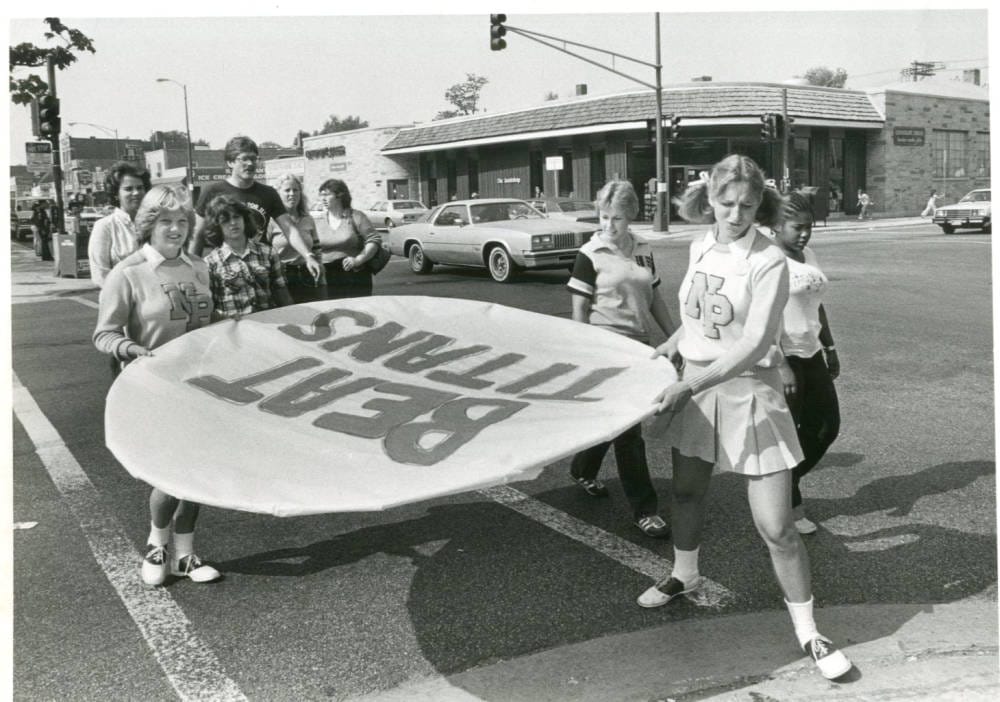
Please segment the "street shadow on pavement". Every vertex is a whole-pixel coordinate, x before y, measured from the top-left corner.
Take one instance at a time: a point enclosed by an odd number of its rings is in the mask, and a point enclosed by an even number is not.
[[[405,608],[422,657],[440,674],[452,676],[474,668],[605,637],[648,631],[668,644],[672,623],[724,631],[733,615],[762,615],[774,626],[710,640],[714,643],[690,654],[694,665],[729,670],[728,690],[749,686],[790,664],[801,662],[765,549],[752,526],[742,477],[723,474],[713,480],[712,491],[720,496],[706,524],[702,573],[735,592],[734,602],[722,612],[705,611],[684,600],[653,611],[636,607],[635,596],[649,585],[649,578],[616,566],[583,545],[537,525],[521,515],[489,501],[431,505],[411,519],[381,523],[302,545],[265,551],[220,563],[223,572],[272,577],[300,577],[356,564],[378,554],[405,557],[414,567]],[[821,525],[818,534],[805,538],[812,562],[819,628],[841,645],[848,646],[890,637],[920,612],[985,592],[996,583],[996,535],[972,533],[934,523],[921,510],[920,500],[965,488],[995,471],[990,460],[939,464],[914,474],[877,478],[847,497],[807,499],[810,516]],[[589,500],[573,485],[535,494],[536,499],[558,505]],[[532,684],[538,692],[564,685],[558,670],[543,670]],[[520,699],[483,688],[469,680],[468,691],[485,700]],[[830,464],[851,465],[861,459],[854,454],[830,454]],[[880,605],[877,616],[864,607],[839,608],[835,617],[823,608],[845,605]],[[757,651],[744,670],[736,664],[748,645]],[[857,668],[837,682],[847,687],[865,675]],[[294,540],[293,520],[279,520],[280,530]],[[670,481],[657,481],[662,500],[667,501]],[[298,535],[322,534],[320,521]],[[612,490],[621,490],[615,479],[607,481]],[[827,686],[817,675],[817,691]],[[685,671],[689,680],[700,671]],[[393,519],[392,510],[379,519]],[[617,655],[630,657],[627,647]]]

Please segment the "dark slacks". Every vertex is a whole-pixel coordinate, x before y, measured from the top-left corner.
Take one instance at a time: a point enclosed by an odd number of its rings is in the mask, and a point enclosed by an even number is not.
[[[337,260],[324,264],[326,283],[326,299],[339,299],[357,297],[371,296],[373,292],[373,275],[366,269],[359,271],[345,271],[342,264],[342,260]]]
[[[592,480],[596,478],[609,448],[613,445],[619,475],[623,489],[630,504],[636,520],[644,516],[656,514],[658,505],[656,492],[652,484],[647,463],[645,447],[640,424],[636,424],[610,442],[601,443],[577,453],[571,461],[571,475]]]
[[[326,287],[324,281],[317,282],[304,264],[285,264],[284,271],[288,291],[295,304],[320,301],[326,299]]]
[[[830,376],[822,351],[809,358],[792,356],[786,357],[795,376],[797,391],[788,404],[795,422],[799,440],[805,459],[793,469],[792,506],[797,507],[803,502],[799,486],[801,480],[820,460],[837,437],[840,427],[839,403],[833,380]]]

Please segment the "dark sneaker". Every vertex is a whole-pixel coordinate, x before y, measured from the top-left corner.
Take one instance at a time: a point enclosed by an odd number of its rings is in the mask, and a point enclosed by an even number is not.
[[[593,497],[605,497],[609,494],[605,485],[599,479],[588,479],[571,475],[572,479],[583,488],[583,490]]]
[[[668,538],[671,533],[670,528],[660,516],[654,514],[641,517],[635,524],[645,534],[653,538]]]
[[[171,570],[172,574],[179,577],[186,577],[194,582],[203,583],[211,582],[220,578],[221,574],[218,570],[211,566],[203,563],[196,555],[190,554],[179,559],[171,564]]]
[[[168,563],[167,546],[156,546],[151,544],[147,544],[147,551],[141,565],[141,576],[142,580],[146,585],[155,586],[162,585],[164,582],[168,573]]]
[[[845,654],[835,647],[829,639],[818,635],[803,647],[804,652],[812,658],[824,677],[832,680],[845,674],[852,668],[852,664]]]
[[[690,585],[686,585],[680,580],[671,576],[666,579],[660,581],[640,595],[637,601],[640,606],[646,608],[652,608],[661,606],[680,596],[697,590],[703,579],[699,576]]]

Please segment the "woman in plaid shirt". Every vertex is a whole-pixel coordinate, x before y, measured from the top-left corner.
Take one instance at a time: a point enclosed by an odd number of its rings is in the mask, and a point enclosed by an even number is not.
[[[207,239],[215,248],[205,256],[210,275],[210,284],[214,305],[219,315],[226,318],[238,319],[244,315],[294,303],[288,291],[279,256],[270,245],[249,238],[247,233],[255,231],[249,209],[233,197],[222,195],[212,200],[207,208],[208,232]]]

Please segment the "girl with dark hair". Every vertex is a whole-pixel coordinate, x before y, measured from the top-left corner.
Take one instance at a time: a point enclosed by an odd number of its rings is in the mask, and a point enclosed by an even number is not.
[[[250,237],[255,230],[255,222],[248,207],[233,197],[222,194],[211,201],[206,210],[206,239],[214,248],[204,257],[209,269],[211,290],[215,309],[221,317],[237,319],[248,314],[294,303],[288,292],[279,257],[270,245]]]
[[[679,290],[682,327],[656,351],[677,364],[683,361],[682,378],[658,395],[659,413],[670,416],[665,439],[672,447],[673,481],[672,527],[675,560],[672,571],[638,598],[640,607],[657,607],[698,588],[701,581],[698,565],[707,493],[714,468],[745,475],[749,505],[756,528],[767,547],[800,646],[830,680],[848,672],[852,666],[846,656],[816,630],[808,555],[793,522],[791,507],[792,469],[803,460],[793,420],[785,400],[779,367],[785,362],[778,346],[782,316],[788,297],[788,267],[784,253],[753,225],[755,220],[769,226],[778,220],[782,200],[779,192],[767,186],[761,169],[747,156],[730,155],[714,166],[707,178],[692,183],[676,202],[682,218],[713,225],[705,237],[691,243],[689,267]]]
[[[319,197],[325,208],[323,226],[318,227],[318,238],[321,251],[320,258],[325,274],[327,300],[373,295],[373,276],[365,264],[374,256],[381,245],[381,238],[372,225],[367,216],[351,207],[352,198],[348,187],[344,181],[337,179],[329,179],[320,185]]]
[[[105,177],[105,190],[116,210],[95,222],[88,244],[91,280],[100,287],[111,269],[119,262],[137,250],[139,246],[134,220],[143,197],[151,188],[149,173],[125,162],[120,162],[113,165]]]
[[[785,393],[796,427],[804,458],[792,471],[792,506],[796,529],[802,534],[814,533],[818,526],[805,516],[799,482],[821,459],[838,435],[840,424],[839,404],[834,383],[840,372],[840,364],[826,312],[821,300],[829,283],[812,250],[807,247],[814,219],[811,200],[808,192],[796,191],[784,198],[779,223],[774,230],[774,239],[786,256],[789,269],[789,300],[784,310],[781,340],[781,349],[793,374],[793,378],[786,378]]]

